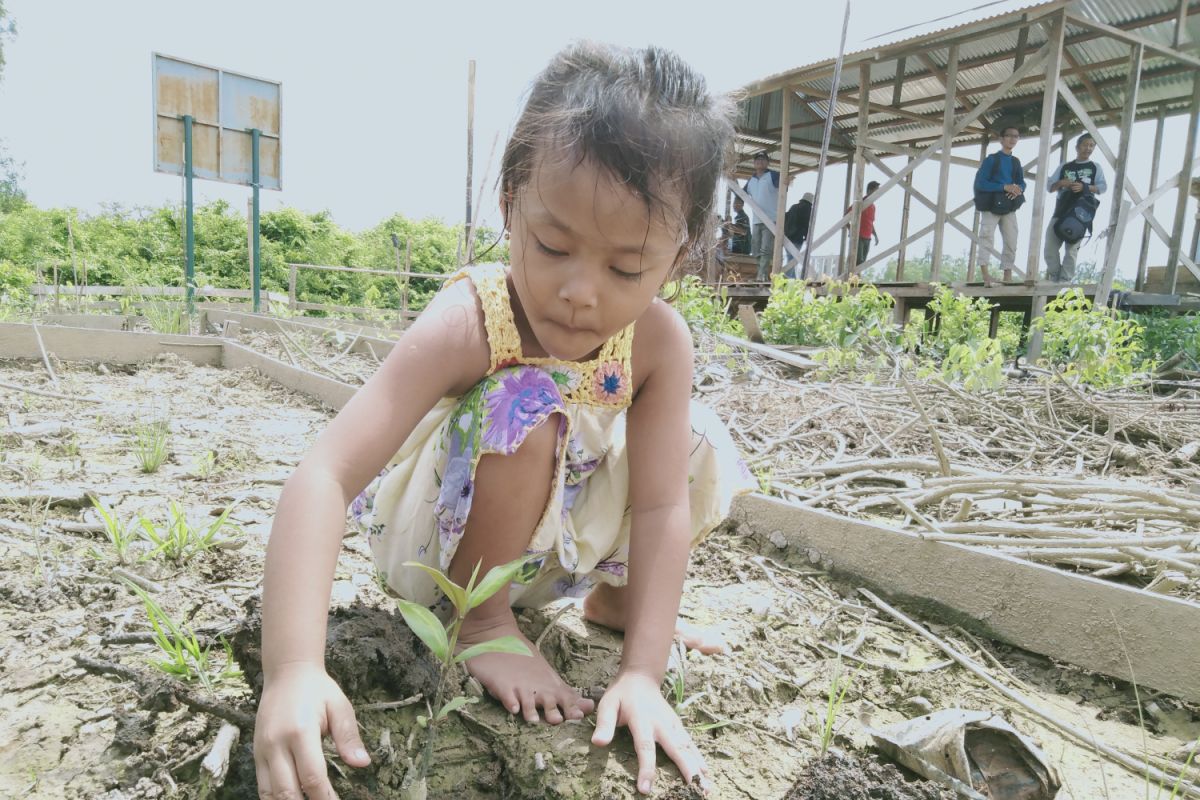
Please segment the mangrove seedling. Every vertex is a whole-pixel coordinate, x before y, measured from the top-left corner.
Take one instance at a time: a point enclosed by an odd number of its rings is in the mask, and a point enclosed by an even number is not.
[[[164,673],[183,681],[198,681],[209,691],[224,680],[241,676],[241,672],[235,661],[228,641],[221,637],[220,641],[224,650],[224,663],[219,667],[210,652],[211,645],[202,645],[194,630],[172,619],[144,590],[125,579],[125,584],[141,599],[154,634],[154,642],[163,657],[151,659],[151,664]]]
[[[140,468],[145,473],[155,473],[169,456],[169,427],[166,421],[158,420],[140,424],[135,427],[135,455]]]
[[[456,675],[457,666],[478,655],[486,653],[507,653],[532,656],[526,644],[514,636],[505,636],[472,645],[456,653],[459,633],[468,613],[516,579],[526,565],[542,556],[535,554],[522,557],[506,564],[494,567],[476,584],[481,562],[476,564],[466,588],[456,585],[444,572],[416,562],[406,562],[405,566],[421,569],[431,577],[452,604],[455,613],[444,626],[426,606],[401,599],[397,601],[401,615],[417,637],[428,647],[439,663],[439,678],[433,702],[428,708],[428,714],[417,717],[418,724],[429,729],[424,750],[414,781],[405,780],[407,784],[423,784],[431,763],[437,726],[451,713],[470,703],[476,702],[476,698],[460,695],[447,698],[447,692]]]

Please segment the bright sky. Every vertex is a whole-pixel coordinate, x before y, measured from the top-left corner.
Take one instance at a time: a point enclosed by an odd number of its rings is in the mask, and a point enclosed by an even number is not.
[[[489,174],[479,219],[498,225],[493,188],[497,162],[528,83],[560,47],[580,37],[638,47],[651,43],[675,50],[706,76],[714,90],[733,90],[753,80],[835,55],[844,6],[840,3],[738,2],[617,0],[585,4],[515,0],[500,2],[377,3],[364,0],[215,0],[187,4],[171,0],[118,0],[106,4],[75,0],[5,0],[19,33],[5,48],[7,63],[0,85],[0,135],[11,156],[25,165],[25,189],[39,207],[72,206],[94,213],[104,203],[154,205],[181,200],[180,178],[152,171],[152,51],[283,83],[283,192],[262,192],[264,210],[288,204],[309,211],[328,209],[341,225],[359,231],[394,213],[461,222],[465,204],[467,63],[476,59],[475,182]],[[869,37],[982,4],[984,0],[896,2],[892,0],[853,0],[847,51],[865,48]],[[879,231],[885,245],[898,239],[901,195],[895,190],[878,202]],[[223,198],[244,209],[249,189],[197,179],[197,202]],[[1131,174],[1143,189],[1148,176],[1152,126],[1139,125]],[[844,171],[827,172],[825,207],[832,225],[842,198]],[[1021,6],[1004,1],[934,25],[940,28]],[[1169,127],[1166,154],[1181,151],[1183,122],[1176,118]],[[1142,226],[1127,233],[1122,261],[1135,259]],[[956,191],[968,197],[971,171],[955,167]],[[805,175],[792,186],[792,200],[814,187],[815,176]],[[1036,154],[1036,140],[1026,140],[1017,152],[1026,162]],[[1081,256],[1099,259],[1103,244],[1092,241]],[[965,250],[966,239],[950,236],[949,253]],[[1166,199],[1158,216],[1170,226],[1172,199]],[[927,224],[914,202],[912,230]],[[917,187],[935,190],[936,168]],[[1151,249],[1151,264],[1165,261],[1165,248]],[[493,140],[498,137],[495,156],[488,167]],[[1098,221],[1107,222],[1107,202]],[[1022,259],[1028,231],[1022,230]]]

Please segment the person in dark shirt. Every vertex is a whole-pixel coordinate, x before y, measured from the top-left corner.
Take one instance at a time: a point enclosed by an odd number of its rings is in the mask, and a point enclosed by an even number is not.
[[[1091,133],[1084,133],[1075,141],[1076,156],[1073,161],[1062,164],[1051,175],[1047,184],[1047,192],[1057,193],[1055,208],[1046,231],[1043,255],[1047,265],[1047,279],[1054,282],[1070,282],[1074,279],[1077,254],[1082,241],[1064,242],[1056,232],[1056,224],[1072,207],[1077,197],[1086,191],[1097,196],[1108,188],[1102,167],[1090,159],[1096,145]],[[1061,254],[1065,243],[1065,259]]]
[[[808,236],[814,195],[810,192],[804,194],[801,200],[791,206],[786,213],[784,229],[786,238],[790,241],[797,251],[801,250]],[[793,266],[784,272],[786,277],[795,278],[795,267]],[[786,266],[797,260],[791,253],[787,253]]]

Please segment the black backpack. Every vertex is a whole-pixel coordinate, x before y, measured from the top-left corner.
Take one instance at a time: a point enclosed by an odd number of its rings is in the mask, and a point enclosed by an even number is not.
[[[1100,205],[1097,197],[1089,191],[1085,191],[1078,194],[1057,218],[1054,228],[1055,234],[1064,242],[1071,244],[1078,242],[1086,236],[1091,234],[1096,211]]]
[[[1005,192],[975,191],[975,208],[979,211],[988,211],[998,215],[1005,215],[1021,207],[1025,201],[1024,193],[1014,198],[1010,198]],[[999,152],[988,157],[994,159],[989,178],[993,182],[999,179]],[[1018,183],[1018,178],[1023,177],[1023,169],[1021,163],[1017,157],[1013,155],[1014,168],[1013,181]]]

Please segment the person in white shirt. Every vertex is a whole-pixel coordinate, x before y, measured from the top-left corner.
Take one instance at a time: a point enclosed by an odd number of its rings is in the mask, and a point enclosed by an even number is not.
[[[769,281],[775,240],[774,235],[761,218],[760,211],[773,219],[777,206],[779,187],[779,172],[768,169],[769,162],[767,153],[763,151],[755,155],[754,160],[755,175],[748,180],[744,188],[758,208],[752,208],[753,214],[751,252],[757,259],[757,279],[760,283]]]

